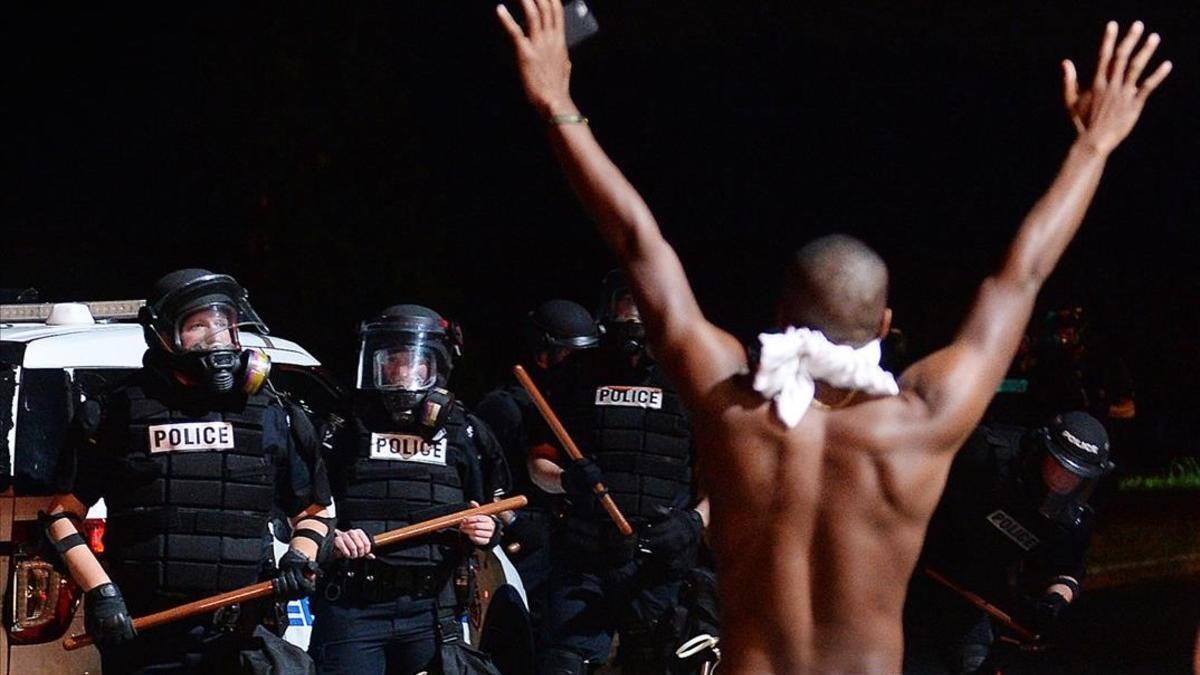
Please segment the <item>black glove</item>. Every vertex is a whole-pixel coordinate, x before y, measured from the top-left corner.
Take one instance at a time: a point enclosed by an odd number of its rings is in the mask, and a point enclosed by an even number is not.
[[[672,557],[689,551],[699,542],[703,529],[702,519],[698,511],[690,509],[670,509],[662,520],[648,524],[640,530],[640,547],[659,557],[668,556]]]
[[[1039,637],[1043,639],[1054,637],[1058,631],[1062,614],[1069,604],[1063,596],[1056,592],[1047,592],[1038,597],[1025,596],[1022,601],[1022,617]]]
[[[137,634],[123,598],[117,586],[112,583],[104,583],[86,592],[85,597],[85,630],[101,648],[113,647],[133,639]]]
[[[319,565],[314,561],[309,559],[302,553],[295,549],[289,549],[281,558],[278,565],[278,573],[273,582],[275,597],[280,600],[293,600],[311,595],[315,591],[321,572]]]
[[[603,481],[603,474],[600,468],[592,459],[586,457],[568,464],[561,475],[561,485],[568,496],[576,500],[585,500],[594,495],[593,486]]]

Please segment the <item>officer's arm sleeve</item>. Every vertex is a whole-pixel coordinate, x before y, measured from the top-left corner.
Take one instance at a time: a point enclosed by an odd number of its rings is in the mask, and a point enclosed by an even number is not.
[[[306,413],[297,406],[288,404],[286,416],[280,415],[278,422],[285,451],[285,459],[279,463],[281,473],[277,482],[277,502],[290,517],[314,504],[324,507],[332,503],[328,473],[325,466],[318,437]]]
[[[467,417],[474,430],[474,437],[481,463],[483,490],[484,497],[489,501],[496,498],[502,498],[512,493],[512,478],[503,448],[487,423],[475,415],[471,415]]]
[[[287,416],[283,418],[284,429],[281,436],[287,449],[286,461],[280,462],[282,472],[278,481],[278,504],[286,511],[293,525],[289,547],[320,563],[326,561],[332,553],[332,539],[328,536],[334,525],[327,508],[331,503],[329,481],[325,468],[318,436],[306,413],[299,407],[288,403],[286,407]]]
[[[55,481],[55,492],[61,495],[70,495],[89,508],[103,497],[105,490],[121,483],[119,470],[110,453],[105,451],[104,443],[108,436],[100,405],[95,399],[90,399],[79,406],[68,434]]]
[[[508,456],[514,456],[524,448],[524,432],[520,410],[512,398],[501,391],[493,391],[483,398],[475,410],[475,415],[484,421],[491,430],[496,440]]]
[[[473,444],[468,451],[463,453],[459,466],[460,478],[462,482],[464,497],[468,500],[473,500],[481,504],[490,501],[490,497],[485,497],[483,475],[478,450]]]
[[[1071,577],[1081,584],[1086,574],[1085,558],[1087,550],[1090,544],[1092,529],[1090,521],[1085,521],[1068,534],[1063,536],[1060,540],[1053,542],[1047,550],[1045,572],[1047,578],[1060,577]]]

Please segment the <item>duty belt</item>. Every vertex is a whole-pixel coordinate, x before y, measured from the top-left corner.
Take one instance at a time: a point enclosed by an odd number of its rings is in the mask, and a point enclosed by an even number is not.
[[[213,613],[210,618],[212,626],[221,633],[239,633],[250,635],[258,625],[263,625],[272,630],[277,630],[279,621],[278,611],[281,607],[272,600],[238,603],[220,608]]]
[[[325,597],[333,602],[344,595],[372,602],[384,601],[407,595],[417,598],[436,597],[450,581],[454,567],[449,565],[437,566],[416,566],[392,565],[378,560],[359,559],[342,562],[330,577],[324,590]]]

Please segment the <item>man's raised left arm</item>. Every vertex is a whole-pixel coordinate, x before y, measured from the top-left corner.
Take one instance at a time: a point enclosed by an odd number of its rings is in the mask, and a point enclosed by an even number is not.
[[[704,319],[675,250],[666,242],[649,207],[596,141],[586,121],[571,98],[569,88],[570,65],[563,29],[563,9],[560,0],[521,0],[528,26],[524,31],[502,5],[496,8],[501,22],[511,38],[527,99],[547,124],[549,140],[567,178],[627,274],[654,349],[679,386],[694,396],[701,396],[715,384],[745,368],[745,353],[738,341]]]

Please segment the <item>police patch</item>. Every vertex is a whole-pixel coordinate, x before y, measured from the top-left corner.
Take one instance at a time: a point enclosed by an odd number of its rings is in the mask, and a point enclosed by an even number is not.
[[[1039,538],[1002,510],[997,510],[987,516],[988,521],[1010,539],[1023,549],[1027,551],[1032,549],[1040,543]]]
[[[445,434],[441,434],[430,443],[420,436],[410,435],[371,433],[370,459],[377,460],[414,462],[445,466],[448,442]]]
[[[180,423],[160,425],[151,425],[147,429],[150,453],[222,450],[234,449],[234,436],[232,424],[225,422],[198,422],[196,423]]]
[[[634,386],[603,386],[596,389],[594,404],[600,406],[637,407],[651,409],[661,409],[663,404],[663,392],[662,388]]]

